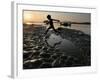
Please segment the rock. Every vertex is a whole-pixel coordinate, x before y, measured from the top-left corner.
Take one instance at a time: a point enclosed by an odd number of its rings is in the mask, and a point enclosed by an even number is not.
[[[52,62],[52,66],[55,67],[60,67],[60,63],[58,62],[60,62],[60,58],[58,58]]]
[[[24,45],[22,46],[26,48],[28,46],[26,44],[22,44]]]
[[[51,55],[46,53],[42,53],[41,55],[40,53],[40,57],[45,58],[50,58]]]
[[[68,56],[68,60],[69,60],[73,61],[74,59],[74,57],[70,56]]]
[[[56,49],[48,47],[47,51],[51,52],[55,50]]]
[[[78,35],[80,35],[80,36],[84,35],[84,33],[80,31],[79,30]]]
[[[32,52],[26,51],[28,52],[24,51],[23,58],[24,60],[30,56],[31,54],[32,56]]]
[[[30,62],[28,63],[23,64],[23,69],[31,69],[32,68],[32,64]]]
[[[45,37],[45,39],[48,39],[50,36],[50,34],[47,34]]]
[[[62,57],[61,55],[61,59],[66,60],[68,59],[68,56],[63,55]]]
[[[42,68],[51,68],[53,66],[49,63],[44,63],[39,67]]]
[[[66,63],[67,68],[68,67],[72,67],[73,66],[74,58],[73,57],[69,57]]]
[[[25,63],[24,64],[24,69],[28,69],[39,68],[43,61],[42,60],[34,59],[36,60],[31,60]]]
[[[45,62],[52,63],[53,61],[53,59],[51,58],[47,59],[49,58],[43,58],[41,59]]]
[[[55,52],[59,52],[60,50],[61,49],[57,48],[56,47]]]
[[[33,49],[36,50],[40,50],[39,46],[37,46]]]
[[[42,49],[43,50],[47,50],[47,47],[43,46]]]
[[[23,53],[25,54],[29,53],[29,51],[25,51],[24,49]]]
[[[59,63],[60,65],[60,67],[65,67],[66,65],[66,60],[60,59]]]
[[[33,55],[31,56],[39,56],[40,52],[40,51],[33,50]]]
[[[54,53],[56,54],[52,55],[52,58],[55,59],[59,58],[60,56],[61,55]]]
[[[39,49],[43,48],[41,47],[43,46],[38,46]]]

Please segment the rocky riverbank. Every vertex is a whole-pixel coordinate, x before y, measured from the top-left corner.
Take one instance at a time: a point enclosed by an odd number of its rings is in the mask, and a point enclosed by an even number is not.
[[[29,69],[46,68],[63,67],[69,67],[86,66],[90,66],[91,60],[91,53],[90,55],[91,51],[90,48],[91,44],[90,46],[91,41],[90,40],[90,36],[85,34],[82,32],[77,30],[64,28],[59,28],[57,29],[58,33],[53,32],[52,30],[46,35],[44,35],[45,30],[46,29],[37,27],[35,28],[31,31],[24,31],[23,36],[23,69]],[[62,39],[69,40],[75,47],[76,48],[72,50],[72,51],[67,48],[65,49],[67,50],[63,50],[63,46],[62,48],[58,47],[61,45],[62,41],[61,39],[61,41],[54,43],[54,44],[52,47],[48,41],[53,33],[54,34],[57,36],[60,36],[61,38]]]

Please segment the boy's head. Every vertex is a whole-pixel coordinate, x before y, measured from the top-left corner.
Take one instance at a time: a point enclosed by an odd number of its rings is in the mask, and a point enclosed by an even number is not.
[[[47,18],[50,19],[51,19],[51,15],[47,15]]]

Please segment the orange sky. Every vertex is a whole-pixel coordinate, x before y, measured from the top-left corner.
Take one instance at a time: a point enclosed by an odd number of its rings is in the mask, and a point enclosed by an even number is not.
[[[81,22],[90,22],[90,14],[88,13],[76,13],[62,12],[53,12],[39,11],[27,11],[27,10],[22,13],[24,13],[23,20],[24,23],[29,23],[40,22],[44,22],[42,21],[47,20],[46,16],[49,14],[53,17],[51,18],[57,19],[61,21],[68,21]]]

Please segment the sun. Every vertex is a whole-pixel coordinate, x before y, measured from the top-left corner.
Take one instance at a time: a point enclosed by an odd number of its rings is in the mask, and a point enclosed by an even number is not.
[[[33,18],[33,15],[31,13],[27,12],[26,13],[25,12],[23,17],[24,19],[24,23],[32,22]]]
[[[41,12],[28,11],[24,11],[24,16],[23,17],[24,21],[23,19],[24,23],[36,23],[43,22],[45,18],[44,14],[40,13]]]

